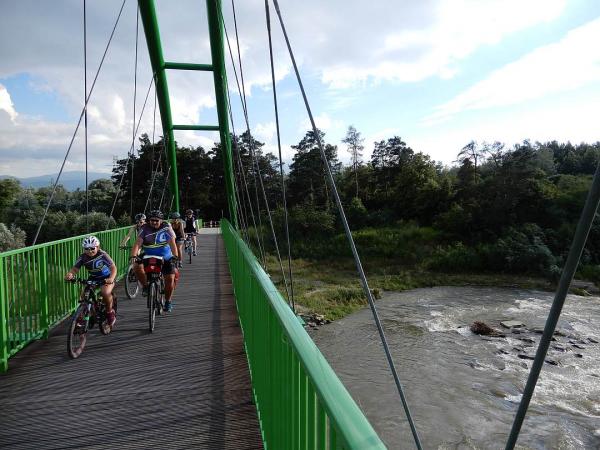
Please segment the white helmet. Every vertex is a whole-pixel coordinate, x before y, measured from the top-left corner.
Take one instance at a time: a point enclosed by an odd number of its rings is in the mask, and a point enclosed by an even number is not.
[[[100,245],[100,241],[94,236],[88,236],[83,239],[82,243],[82,247],[84,248],[99,247]]]

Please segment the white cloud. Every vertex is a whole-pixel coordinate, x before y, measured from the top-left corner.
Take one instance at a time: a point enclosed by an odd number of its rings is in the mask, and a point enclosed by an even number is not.
[[[330,132],[339,131],[343,130],[344,126],[343,121],[339,120],[332,119],[327,113],[323,113],[319,115],[314,117],[315,123],[318,129],[324,132]],[[312,130],[312,125],[309,119],[305,118],[300,124],[298,128],[298,132],[302,133],[306,133],[308,130]]]
[[[350,33],[346,35],[345,52],[331,53],[331,47],[326,45],[322,53],[329,51],[329,58],[320,60],[322,71],[322,81],[335,88],[346,88],[370,79],[374,81],[387,80],[406,82],[420,81],[429,77],[452,78],[458,71],[456,64],[483,46],[497,43],[507,36],[535,25],[556,19],[565,8],[566,0],[532,0],[525,2],[518,0],[444,0],[437,2],[415,2],[421,6],[409,5],[404,2],[397,2],[396,7],[387,12],[375,9],[374,13],[388,14],[392,17],[398,17],[397,13],[409,11],[408,20],[402,22],[402,26],[386,17],[371,18],[377,26],[370,30],[360,29],[355,33],[360,40],[354,43]],[[356,57],[357,49],[353,47],[374,50],[369,54],[363,54],[361,59]],[[351,9],[358,7],[351,2],[344,9],[346,13],[357,13]],[[356,26],[351,18],[347,27]],[[411,11],[414,18],[410,21]]]
[[[509,35],[532,26],[554,20],[563,12],[567,0],[451,0],[391,0],[371,3],[367,14],[362,0],[307,0],[303,2],[281,2],[283,16],[304,79],[324,81],[329,87],[344,88],[373,83],[416,81],[432,77],[450,78],[460,71],[460,63],[483,46],[497,43]],[[83,82],[81,26],[81,4],[73,0],[59,0],[50,3],[33,0],[6,3],[0,16],[0,79],[26,74],[32,78],[32,91],[51,93],[70,118],[55,122],[26,115],[0,95],[0,163],[4,164],[9,153],[15,151],[53,154],[60,161],[73,131],[82,106]],[[112,162],[112,155],[124,156],[130,146],[133,117],[133,58],[136,2],[128,2],[95,89],[90,105],[89,134],[96,160],[104,158],[107,165]],[[181,0],[174,9],[170,0],[156,0],[165,60],[169,61],[209,63],[211,59],[204,8],[191,1]],[[247,97],[256,98],[272,87],[262,0],[246,0],[236,4]],[[214,87],[211,73],[168,71],[173,122],[187,124],[216,124]],[[107,0],[88,5],[88,89],[122,0]],[[275,13],[271,10],[276,76],[282,83],[279,99],[283,101],[292,88],[291,66]],[[136,112],[139,116],[151,73],[142,31],[139,39],[138,83]],[[357,91],[337,91],[329,97],[313,85],[311,100],[320,96],[329,111],[345,109]],[[201,145],[209,149],[219,134],[176,132],[179,145]],[[331,137],[345,134],[343,122],[330,114],[317,112],[317,125]],[[151,93],[139,131],[151,133],[153,102]],[[230,4],[223,3],[223,12],[235,52],[235,39]],[[266,118],[256,129],[266,140],[273,138]],[[235,80],[226,51],[229,87],[235,86]],[[81,153],[74,147],[72,164],[81,164]],[[302,135],[312,127],[305,121],[299,130]],[[157,115],[156,139],[162,134],[160,120]],[[599,41],[594,37],[584,48],[597,52],[589,43]],[[284,142],[284,153],[294,154]],[[475,100],[466,99],[466,105],[477,104]],[[254,104],[250,103],[249,110],[255,112]]]
[[[276,126],[275,122],[270,122],[266,123],[261,123],[257,124],[254,128],[253,134],[255,138],[256,138],[260,141],[264,141],[269,142],[275,137],[276,131]]]
[[[0,83],[0,110],[5,111],[8,115],[11,121],[14,123],[17,117],[17,113],[12,102],[10,95],[6,88]]]
[[[414,149],[429,154],[434,160],[449,164],[453,162],[461,148],[472,140],[492,142],[499,140],[510,146],[526,139],[543,142],[554,140],[561,142],[569,141],[575,143],[585,142],[592,143],[600,140],[597,119],[597,106],[600,101],[600,92],[584,101],[563,102],[550,109],[540,105],[524,108],[518,111],[508,111],[494,116],[493,120],[486,116],[480,115],[470,118],[467,125],[457,122],[443,123],[444,129],[427,129],[421,134],[403,135],[404,140]]]
[[[494,72],[488,77],[446,103],[437,107],[435,112],[425,120],[434,123],[464,111],[507,106],[526,102],[553,94],[570,90],[592,83],[600,83],[600,47],[589,44],[600,41],[600,18],[569,32],[566,37],[558,42],[539,48]]]

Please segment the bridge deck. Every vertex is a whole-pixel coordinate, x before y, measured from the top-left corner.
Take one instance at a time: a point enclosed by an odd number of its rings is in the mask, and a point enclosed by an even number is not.
[[[79,359],[69,360],[66,351],[65,325],[55,329],[47,340],[34,343],[10,360],[8,373],[0,376],[0,448],[21,449],[76,449],[137,448],[181,449],[194,448],[221,449],[262,449],[256,410],[252,403],[249,373],[233,298],[230,278],[222,238],[216,234],[200,234],[199,253],[191,265],[185,263],[174,299],[174,312],[158,318],[154,334],[148,333],[146,304],[140,294],[135,300],[126,300],[121,287],[117,291],[120,299],[118,320],[112,335],[102,337],[95,328],[91,331],[85,351]]]

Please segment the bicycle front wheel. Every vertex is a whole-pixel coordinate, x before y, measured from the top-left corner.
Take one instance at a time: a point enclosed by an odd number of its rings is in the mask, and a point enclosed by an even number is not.
[[[85,347],[87,339],[88,324],[86,319],[87,311],[86,305],[81,304],[76,310],[72,317],[68,332],[67,341],[67,351],[70,358],[75,359],[81,355]]]
[[[149,306],[148,310],[149,316],[149,333],[153,333],[155,325],[156,313],[156,307],[158,300],[158,295],[159,295],[156,283],[152,282],[149,286],[149,294],[148,292]]]
[[[137,296],[139,289],[139,283],[132,264],[130,265],[125,278],[125,282],[126,294],[129,299],[133,299]]]

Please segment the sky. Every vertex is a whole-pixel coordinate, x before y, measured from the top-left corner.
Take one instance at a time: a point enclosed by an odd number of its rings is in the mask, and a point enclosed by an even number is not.
[[[427,154],[434,160],[450,166],[468,141],[500,141],[510,146],[527,138],[533,141],[595,142],[600,140],[598,112],[600,96],[600,2],[593,0],[358,0],[278,0],[313,114],[328,143],[338,146],[339,160],[349,164],[350,156],[342,140],[352,124],[364,138],[363,160],[369,161],[374,142],[399,136],[413,149]],[[83,0],[0,0],[0,174],[24,177],[58,173],[84,105]],[[88,105],[88,170],[109,173],[115,157],[124,158],[132,145],[134,114],[138,122],[152,75],[141,21],[139,25],[137,73],[135,64],[137,2],[127,0]],[[270,152],[278,153],[264,5],[264,0],[236,1],[235,5],[243,74],[251,132]],[[165,61],[210,63],[210,49],[204,0],[155,0]],[[271,3],[276,82],[284,163],[290,164],[294,149],[310,126],[281,30]],[[210,72],[167,71],[174,124],[217,125],[213,78]],[[87,0],[87,84],[90,88],[123,0]],[[225,52],[235,132],[243,132],[246,128],[231,60]],[[138,130],[158,140],[161,133],[158,107],[154,118],[154,95],[151,90]],[[219,136],[213,132],[176,131],[174,136],[180,145],[210,148]],[[85,169],[84,128],[79,128],[64,170],[69,171]],[[237,64],[237,51],[231,1],[223,1],[223,14]]]

